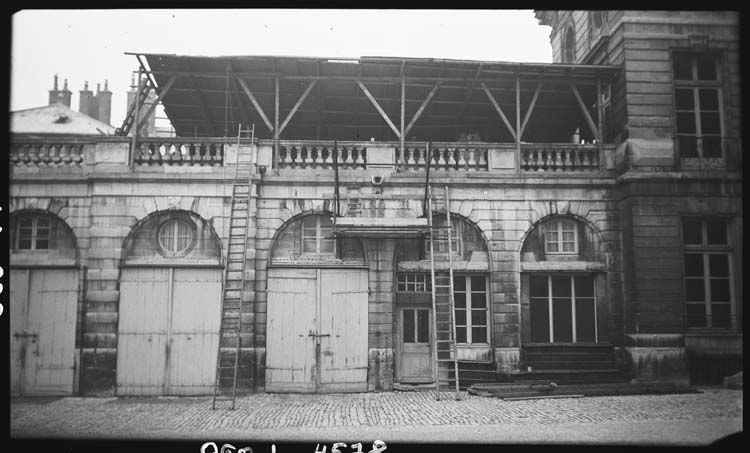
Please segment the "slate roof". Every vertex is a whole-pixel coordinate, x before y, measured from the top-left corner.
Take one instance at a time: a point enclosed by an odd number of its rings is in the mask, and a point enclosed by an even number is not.
[[[107,124],[82,113],[75,111],[61,103],[11,112],[10,125],[10,132],[16,134],[82,135],[114,135],[115,127]]]

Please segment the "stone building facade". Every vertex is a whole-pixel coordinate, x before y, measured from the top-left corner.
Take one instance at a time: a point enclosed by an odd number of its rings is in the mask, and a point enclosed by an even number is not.
[[[360,59],[361,73],[349,72],[350,62],[298,60],[298,73],[288,75],[283,57],[273,62],[274,72],[233,61],[234,70],[248,76],[231,93],[214,89],[222,109],[227,95],[237,95],[236,116],[256,125],[256,140],[220,136],[208,81],[193,112],[185,99],[191,88],[181,84],[170,56],[147,55],[158,85],[175,87],[160,96],[179,136],[192,138],[84,138],[69,141],[14,136],[11,152],[11,310],[18,335],[12,341],[12,392],[26,394],[147,395],[211,394],[217,365],[229,345],[219,345],[219,327],[229,316],[222,312],[222,279],[232,227],[232,182],[239,155],[251,155],[253,175],[248,199],[247,250],[242,302],[239,388],[244,391],[390,391],[396,383],[431,383],[436,377],[429,357],[430,319],[429,243],[419,231],[425,212],[426,159],[432,157],[430,180],[433,191],[451,190],[447,213],[456,236],[453,241],[458,355],[467,372],[495,381],[576,371],[594,381],[614,376],[685,383],[715,379],[699,370],[709,366],[726,375],[742,367],[742,196],[737,14],[728,13],[539,11],[540,23],[552,26],[553,65]],[[347,111],[336,91],[349,81],[363,106]],[[227,73],[223,60],[204,59],[192,64],[195,72]],[[267,116],[275,85],[252,79],[276,73],[274,119]],[[308,93],[319,100],[317,113],[303,103]],[[400,66],[402,73],[379,79],[376,75]],[[54,299],[58,314],[42,317]],[[399,91],[402,106],[400,129],[397,122]]]

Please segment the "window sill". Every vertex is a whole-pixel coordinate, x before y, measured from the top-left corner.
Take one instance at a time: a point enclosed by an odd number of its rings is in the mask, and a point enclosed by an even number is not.
[[[593,271],[600,272],[605,271],[605,264],[600,262],[578,261],[540,261],[538,262],[521,262],[521,270],[527,272],[574,271],[584,272],[587,271]]]

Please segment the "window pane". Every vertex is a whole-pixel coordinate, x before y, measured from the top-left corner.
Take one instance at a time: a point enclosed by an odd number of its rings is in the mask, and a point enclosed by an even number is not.
[[[727,232],[726,221],[722,219],[706,219],[707,237],[707,242],[714,245],[721,244],[727,244]]]
[[[720,118],[718,112],[701,112],[700,119],[701,117],[701,128],[702,134],[720,134]]]
[[[698,80],[717,80],[716,61],[716,57],[706,56],[701,56],[697,58]]]
[[[406,284],[404,283],[399,282],[397,290],[400,292],[405,292],[406,290]]]
[[[414,310],[409,309],[405,309],[403,312],[403,343],[415,343],[415,317]]]
[[[47,250],[49,247],[49,240],[45,239],[37,239],[35,247],[38,250]]]
[[[686,304],[686,312],[687,320],[686,318],[687,327],[706,327],[706,321],[705,306],[702,304]]]
[[[530,297],[548,297],[548,278],[545,276],[530,276]]]
[[[710,279],[711,299],[712,302],[730,302],[730,287],[728,279],[715,279]]]
[[[334,240],[332,239],[321,239],[320,244],[320,253],[333,253],[334,251]]]
[[[685,254],[685,277],[701,277],[704,275],[703,262],[703,254]]]
[[[717,328],[727,328],[731,327],[731,309],[729,304],[712,304],[711,307],[712,315],[711,319],[712,323],[712,327]]]
[[[418,310],[417,331],[417,342],[422,343],[429,343],[429,310]]]
[[[701,219],[693,217],[685,217],[682,219],[683,233],[683,240],[685,244],[702,244],[702,232],[701,227],[702,223]]]
[[[466,343],[467,339],[466,334],[467,336],[467,332],[466,327],[456,327],[456,341],[459,343]]]
[[[678,149],[681,157],[686,158],[694,158],[699,156],[698,154],[697,141],[696,137],[691,135],[690,136],[680,135],[678,138]]]
[[[554,342],[572,342],[572,304],[571,299],[553,298],[553,324]]]
[[[531,342],[549,342],[549,312],[548,299],[545,298],[541,299],[531,299],[530,304]]]
[[[485,308],[486,306],[486,298],[485,293],[472,293],[471,296],[471,304],[472,308]]]
[[[304,240],[303,238],[303,252],[308,253],[315,253],[316,251],[316,244],[314,239],[309,239],[305,238]]]
[[[576,297],[594,297],[594,290],[593,277],[585,276],[587,277],[575,277],[575,293]]]
[[[713,277],[729,277],[729,270],[728,255],[724,254],[709,254],[709,275]]]
[[[467,324],[466,319],[466,310],[458,310],[458,308],[455,312],[456,320],[456,325],[465,325]]]
[[[454,303],[455,307],[460,308],[465,308],[466,306],[466,294],[464,293],[454,293]]]
[[[563,252],[574,252],[575,250],[575,243],[573,242],[563,242]]]
[[[485,285],[485,277],[483,276],[472,276],[471,279],[471,291],[475,292],[480,291],[484,292],[486,290]]]
[[[676,108],[679,110],[694,110],[694,104],[693,89],[675,89],[675,98]]]
[[[690,302],[701,302],[705,301],[705,297],[704,282],[702,279],[686,279],[686,300]]]
[[[580,299],[576,298],[576,342],[591,342],[595,341],[595,319],[594,300],[590,298],[584,298]]]
[[[673,56],[673,72],[675,80],[691,80],[692,76],[691,59],[686,55],[681,55],[677,54]]]
[[[677,112],[677,133],[683,133],[692,134],[696,132],[695,121],[695,116],[693,112]]]
[[[552,282],[552,293],[553,297],[571,297],[571,281],[570,277],[564,276],[551,276]]]
[[[545,243],[546,247],[546,252],[550,253],[554,253],[559,252],[558,242],[550,242],[548,241]]]
[[[722,158],[722,152],[721,137],[718,135],[712,136],[708,136],[704,135],[702,138],[702,153],[704,158]]]
[[[454,276],[453,283],[455,292],[456,291],[465,291],[466,289],[466,280],[464,276]]]
[[[472,327],[472,343],[483,343],[487,342],[487,332],[486,327]]]
[[[487,322],[486,310],[482,309],[483,310],[472,310],[471,317],[471,321],[472,326],[486,326]]]
[[[700,89],[699,92],[700,107],[702,111],[713,110],[719,111],[718,94],[718,89]]]

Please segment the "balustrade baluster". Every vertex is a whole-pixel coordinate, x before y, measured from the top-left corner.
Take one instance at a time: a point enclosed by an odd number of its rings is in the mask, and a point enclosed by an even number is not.
[[[456,161],[454,157],[454,153],[457,151],[453,148],[448,148],[447,153],[447,166],[446,170],[454,170],[456,166]]]
[[[407,153],[407,158],[406,162],[410,169],[413,169],[413,167],[416,163],[415,159],[414,158],[415,149],[413,148],[408,148],[406,149]]]
[[[465,155],[467,151],[465,148],[461,148],[457,149],[458,156],[457,163],[457,169],[464,171],[468,169],[466,167],[468,163],[466,159],[465,160]]]
[[[344,149],[346,153],[347,157],[346,156],[345,164],[348,166],[352,166],[354,162],[354,160],[352,154],[352,148],[346,147]]]
[[[355,147],[356,162],[358,166],[360,166],[364,167],[365,164],[364,153],[365,148],[359,148]]]
[[[563,171],[563,150],[555,150],[555,171]]]
[[[445,165],[446,165],[446,161],[444,158],[444,154],[443,154],[445,150],[443,149],[436,148],[436,151],[438,156],[437,163],[437,168],[440,169],[444,169]]]
[[[420,149],[422,148],[417,148],[418,157],[417,160],[417,164],[418,166],[422,166],[426,164],[425,159],[426,150]]]
[[[60,160],[59,156],[60,148],[60,147],[65,145],[54,145],[50,147],[49,164],[52,165],[56,166],[59,164]]]
[[[468,170],[471,171],[475,171],[476,169],[477,162],[475,158],[475,149],[469,149]]]
[[[326,157],[324,160],[326,167],[331,167],[333,163],[333,148],[328,146],[325,147],[320,149],[325,149],[326,153]]]
[[[303,161],[302,157],[301,148],[300,148],[296,146],[291,146],[289,147],[290,153],[294,153],[294,157],[293,162],[294,164],[293,168],[298,168],[302,166]]]
[[[573,151],[569,150],[565,150],[564,153],[565,155],[563,163],[564,169],[567,169],[572,170],[571,152]]]
[[[319,146],[311,147],[311,148],[314,152],[315,156],[315,164],[319,167],[321,167],[324,162],[322,155],[323,148]]]
[[[479,154],[479,158],[478,165],[479,169],[487,169],[488,165],[487,161],[487,157],[488,150],[484,148],[481,148],[477,150]]]
[[[69,165],[71,161],[71,156],[70,158],[71,149],[76,145],[62,145],[60,149],[60,154],[59,158],[61,163],[64,165]]]

